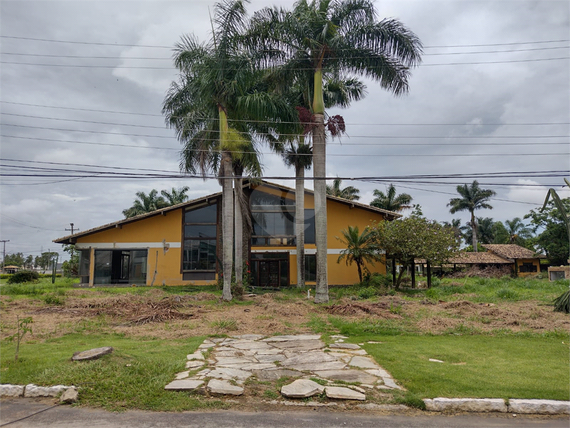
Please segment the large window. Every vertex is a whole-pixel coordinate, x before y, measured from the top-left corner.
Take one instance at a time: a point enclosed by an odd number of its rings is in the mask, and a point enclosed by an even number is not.
[[[147,250],[95,250],[95,268],[94,283],[99,285],[104,284],[130,284],[145,285],[147,273]]]
[[[315,254],[311,254],[309,255],[305,255],[305,281],[310,282],[312,282],[316,281],[316,256]]]
[[[213,204],[190,210],[185,212],[184,223],[183,271],[215,271],[216,267],[216,258],[217,204]]]
[[[251,199],[251,203],[253,222],[252,246],[295,246],[295,209],[294,200],[261,192],[253,192]],[[305,212],[305,243],[315,243],[314,220],[314,210],[308,208]]]

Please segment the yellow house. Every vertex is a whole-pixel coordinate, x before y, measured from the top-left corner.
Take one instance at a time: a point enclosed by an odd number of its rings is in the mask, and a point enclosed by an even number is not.
[[[221,269],[221,192],[187,202],[56,239],[56,243],[73,244],[80,253],[80,269],[81,283],[87,285],[201,285],[215,282]],[[295,193],[293,189],[272,183],[263,182],[258,184],[249,183],[244,186],[244,193],[248,196],[253,228],[249,235],[244,227],[245,264],[253,285],[261,287],[281,287],[296,284],[295,209]],[[328,231],[328,277],[330,285],[344,285],[359,282],[356,265],[337,264],[337,260],[344,247],[337,237],[349,226],[358,226],[360,231],[376,222],[396,219],[399,214],[340,198],[327,196]],[[307,284],[314,284],[316,273],[315,221],[313,191],[305,190],[305,275]],[[372,272],[385,273],[385,265],[379,262],[367,268]]]

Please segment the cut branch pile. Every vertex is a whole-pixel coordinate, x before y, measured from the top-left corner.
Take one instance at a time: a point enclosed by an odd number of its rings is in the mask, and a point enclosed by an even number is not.
[[[63,306],[54,306],[43,308],[37,311],[39,313],[65,313],[80,316],[97,316],[101,315],[108,316],[125,320],[127,324],[136,325],[141,325],[154,322],[161,322],[178,319],[186,319],[191,318],[193,314],[181,312],[177,309],[194,306],[184,302],[190,299],[182,296],[170,296],[157,301],[149,298],[133,298],[133,296],[122,296],[96,301],[85,301],[85,299],[76,300],[69,305]]]

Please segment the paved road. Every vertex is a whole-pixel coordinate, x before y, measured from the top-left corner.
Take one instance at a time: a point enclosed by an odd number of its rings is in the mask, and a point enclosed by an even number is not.
[[[430,415],[415,416],[336,413],[322,409],[318,411],[295,411],[254,413],[228,411],[175,413],[132,411],[120,413],[111,413],[106,411],[66,406],[58,406],[26,400],[1,400],[0,405],[0,427],[19,428],[29,427],[38,428],[76,428],[80,427],[99,428],[257,428],[295,428],[299,427],[322,428],[370,427],[411,428],[502,428],[507,427],[528,428],[532,427],[549,428],[569,428],[569,417],[527,417],[507,415],[468,415],[452,416]]]

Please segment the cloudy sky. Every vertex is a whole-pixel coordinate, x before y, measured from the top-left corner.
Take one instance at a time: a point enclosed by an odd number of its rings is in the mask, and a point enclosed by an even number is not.
[[[6,252],[39,255],[42,250],[62,251],[52,240],[68,234],[71,222],[76,229],[85,230],[123,218],[122,210],[131,206],[137,191],[189,186],[191,199],[221,190],[216,181],[185,178],[103,178],[101,172],[179,173],[179,144],[161,115],[161,105],[170,83],[178,76],[171,62],[172,48],[183,34],[194,33],[201,41],[209,37],[208,9],[215,3],[209,0],[165,1],[48,1],[1,0],[1,177],[0,240],[8,240]],[[492,210],[477,212],[501,221],[523,216],[543,202],[547,188],[555,186],[561,191],[562,175],[570,176],[569,138],[570,98],[570,4],[567,0],[553,1],[388,0],[376,3],[379,18],[396,17],[420,37],[425,49],[422,65],[413,71],[408,95],[396,98],[368,81],[366,98],[341,111],[328,111],[345,117],[348,136],[328,143],[327,176],[350,178],[374,177],[385,181],[343,181],[343,186],[352,185],[361,190],[361,202],[370,203],[374,189],[384,190],[393,181],[398,191],[411,194],[427,217],[441,221],[459,218],[466,223],[469,213],[451,214],[446,206],[459,184],[472,182],[473,177],[403,179],[408,176],[478,174],[482,187],[497,191]],[[265,177],[293,176],[277,156],[262,148]],[[249,14],[267,5],[292,6],[292,0],[251,0]],[[70,169],[83,177],[70,177]],[[279,181],[293,187],[293,181]],[[544,172],[559,171],[549,177]]]

